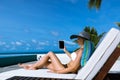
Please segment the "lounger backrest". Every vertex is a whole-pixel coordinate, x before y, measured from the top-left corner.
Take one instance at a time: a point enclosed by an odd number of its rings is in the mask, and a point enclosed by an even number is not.
[[[107,60],[115,49],[118,44],[119,44],[120,40],[120,31],[119,33],[113,42],[105,52],[104,54],[99,61],[95,66],[93,70],[91,72],[86,79],[87,80],[92,80],[94,77],[99,71]]]
[[[94,47],[97,48],[98,47],[106,35],[108,33],[104,33],[104,34],[100,39],[96,46]]]
[[[89,78],[94,78],[92,77],[96,75],[96,74],[97,73],[93,74],[95,72],[92,72],[101,58],[103,57],[106,52],[107,52],[111,53],[115,48],[118,44],[120,42],[118,41],[117,43],[116,38],[117,37],[118,37],[119,32],[120,31],[114,28],[112,28],[106,35],[102,41],[94,52],[90,59],[89,60],[83,68],[79,70],[78,74],[75,79],[88,80],[92,80]],[[111,44],[113,49],[109,52],[108,49],[111,49]],[[112,43],[116,43],[113,47],[113,44]],[[100,69],[97,69],[98,72]],[[90,73],[92,76],[90,77]]]

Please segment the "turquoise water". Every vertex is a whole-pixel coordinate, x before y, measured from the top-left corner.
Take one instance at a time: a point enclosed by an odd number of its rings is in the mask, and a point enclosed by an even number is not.
[[[4,53],[0,53],[0,58],[10,57],[17,56],[21,56],[32,55],[41,54],[45,54],[49,53],[45,51],[43,52],[14,52]],[[64,53],[61,51],[54,51],[55,54]]]
[[[0,67],[2,67],[16,64],[21,63],[27,62],[34,61],[38,58],[36,58],[37,56],[36,57],[37,52],[36,54],[34,53],[23,53],[25,54],[21,53],[23,54],[18,53],[20,54],[16,53],[7,53],[9,54],[5,53],[4,54],[0,54]]]
[[[34,55],[39,54],[44,54],[48,52],[5,52],[7,53],[3,52],[5,53],[0,53],[0,58],[8,57],[19,56]]]
[[[32,52],[20,52],[22,53],[18,52],[19,53],[15,52],[17,53],[0,53],[0,59],[3,58],[9,57],[22,56],[34,55],[38,54],[42,54],[44,53]]]
[[[0,58],[12,57],[19,56],[25,56],[32,55],[36,55],[34,54],[6,54],[4,55],[0,55]]]
[[[2,67],[16,64],[21,63],[33,61],[37,60],[37,55],[35,54],[47,54],[47,52],[20,52],[16,53],[0,53],[0,67]],[[53,52],[56,54],[61,54],[61,52]],[[63,53],[63,52],[62,51],[62,53]]]

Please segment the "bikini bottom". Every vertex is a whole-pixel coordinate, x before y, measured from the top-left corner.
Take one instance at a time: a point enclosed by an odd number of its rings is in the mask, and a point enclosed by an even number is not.
[[[63,64],[64,68],[68,68],[67,64]]]

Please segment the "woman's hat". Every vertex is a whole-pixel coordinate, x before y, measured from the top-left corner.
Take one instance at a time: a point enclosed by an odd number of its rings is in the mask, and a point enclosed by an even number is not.
[[[72,35],[71,34],[70,39],[78,38],[79,37],[89,40],[90,39],[90,35],[86,32],[85,31],[81,32],[77,35]]]

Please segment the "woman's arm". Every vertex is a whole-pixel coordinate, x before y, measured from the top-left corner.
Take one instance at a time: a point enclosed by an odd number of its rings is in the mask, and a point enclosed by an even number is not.
[[[67,51],[66,47],[64,47],[63,51],[67,54],[69,58],[71,58],[71,54]]]

